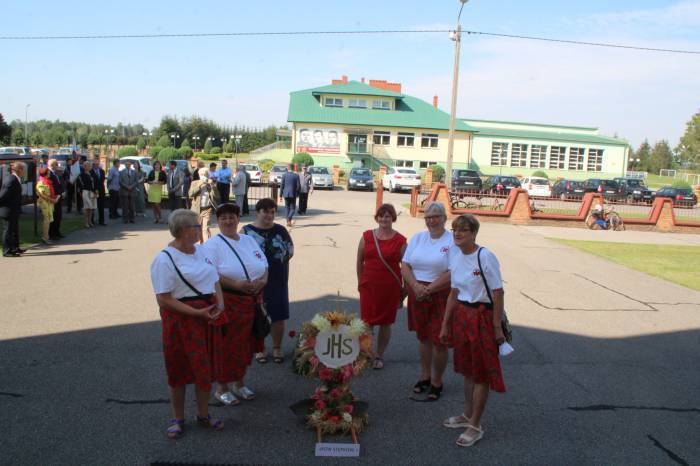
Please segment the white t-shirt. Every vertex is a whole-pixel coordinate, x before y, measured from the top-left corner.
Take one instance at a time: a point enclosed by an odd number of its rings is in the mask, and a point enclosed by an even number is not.
[[[403,257],[402,261],[410,265],[417,280],[425,282],[432,282],[438,278],[441,274],[448,270],[448,252],[453,244],[453,237],[451,232],[445,230],[442,236],[436,239],[431,239],[429,231],[423,231],[413,236],[409,242]]]
[[[478,250],[471,254],[465,255],[457,246],[453,246],[449,252],[449,269],[451,273],[451,288],[455,288],[459,289],[458,299],[472,303],[479,302],[490,303],[489,298],[484,285],[479,269],[477,258]],[[481,248],[481,264],[487,281],[493,296],[493,290],[503,288],[499,262],[494,254],[486,248]]]
[[[219,274],[229,279],[236,280],[245,280],[246,276],[240,262],[231,250],[218,235],[216,235],[207,240],[203,246],[206,256],[216,268]],[[251,280],[259,279],[264,273],[268,266],[267,259],[255,240],[249,236],[241,234],[239,242],[227,237],[223,237],[236,251],[243,262]]]
[[[211,262],[207,259],[203,248],[197,243],[194,254],[185,254],[174,248],[169,246],[165,248],[171,255],[178,268],[187,281],[202,294],[210,294],[215,292],[215,284],[220,280],[216,269]],[[169,257],[164,252],[159,252],[151,264],[151,280],[155,294],[170,293],[177,299],[198,296],[195,292],[186,285],[178,275]]]

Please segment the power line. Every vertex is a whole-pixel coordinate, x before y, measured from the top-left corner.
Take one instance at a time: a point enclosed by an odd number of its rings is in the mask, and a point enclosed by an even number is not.
[[[419,34],[454,33],[454,30],[434,29],[423,29],[407,30],[397,29],[399,30],[329,31],[264,31],[209,33],[184,33],[132,34],[94,35],[66,36],[0,36],[0,40],[9,41],[37,41],[60,40],[98,40],[133,39],[182,38],[231,37],[272,36],[332,35],[369,35],[392,34]],[[610,43],[581,41],[490,32],[483,31],[463,30],[462,34],[473,35],[481,35],[495,37],[548,42],[584,46],[591,46],[666,53],[691,54],[700,55],[700,51],[649,47]]]

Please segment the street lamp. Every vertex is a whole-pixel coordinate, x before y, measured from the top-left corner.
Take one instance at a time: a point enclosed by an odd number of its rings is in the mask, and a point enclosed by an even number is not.
[[[238,164],[238,156],[239,148],[242,137],[240,134],[236,134],[238,135],[233,135],[232,137],[235,143],[235,156],[236,164]]]
[[[25,109],[25,146],[28,146],[28,108],[29,108],[31,104],[26,104]]]
[[[457,21],[457,30],[450,36],[455,42],[455,53],[453,69],[453,75],[450,118],[450,122],[448,138],[448,147],[446,167],[446,175],[445,180],[449,191],[452,181],[452,169],[453,161],[454,141],[456,110],[457,99],[458,79],[461,41],[461,29],[460,18],[464,6],[469,0],[460,0],[461,5]],[[467,168],[469,168],[471,163],[471,156],[467,158],[468,164]]]
[[[113,129],[105,129],[104,132],[106,136],[106,142],[107,152],[109,152],[111,140],[111,135],[114,134],[115,130]]]
[[[142,134],[146,140],[146,145],[145,143],[146,149],[147,152],[149,148],[149,140],[152,135],[152,132],[148,131],[144,131]]]
[[[195,146],[194,149],[195,153],[197,150],[197,141],[201,139],[199,136],[196,135],[192,137]]]
[[[174,139],[173,140],[173,148],[176,148],[176,140],[180,138],[180,135],[175,133],[171,133],[173,134],[170,134],[170,138]]]
[[[227,140],[227,138],[221,138],[222,146],[222,152],[226,151],[225,150],[225,144]]]

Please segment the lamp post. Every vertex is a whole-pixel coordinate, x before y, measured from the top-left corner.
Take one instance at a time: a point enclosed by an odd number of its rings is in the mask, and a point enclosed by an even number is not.
[[[113,129],[106,129],[104,130],[106,141],[106,150],[108,154],[107,155],[109,156],[110,145],[111,139],[111,135],[116,131]]]
[[[152,132],[148,131],[144,131],[142,134],[146,140],[145,149],[146,149],[146,153],[148,153],[149,145],[149,140],[152,135]]]
[[[453,70],[453,76],[451,102],[450,123],[449,128],[445,181],[449,191],[452,181],[452,172],[454,145],[455,122],[456,112],[459,66],[461,39],[461,25],[459,22],[464,5],[469,1],[467,0],[460,0],[461,5],[457,21],[457,29],[452,35],[451,39],[455,41],[455,52]],[[468,164],[467,168],[469,168],[471,162],[470,157],[467,158]]]
[[[236,165],[238,165],[238,158],[239,148],[242,137],[240,134],[235,134],[237,135],[232,136],[235,143],[235,157]]]
[[[194,142],[194,150],[196,153],[197,149],[197,141],[200,140],[200,137],[196,135],[192,137],[192,138]]]
[[[31,104],[26,104],[25,109],[25,130],[24,134],[25,138],[25,146],[28,146],[28,108],[29,108]]]
[[[174,139],[173,140],[173,148],[177,148],[176,144],[176,140],[180,138],[180,135],[175,133],[171,133],[173,134],[170,134],[170,138]]]
[[[227,138],[221,138],[222,148],[222,153],[225,152],[225,144],[227,140]]]

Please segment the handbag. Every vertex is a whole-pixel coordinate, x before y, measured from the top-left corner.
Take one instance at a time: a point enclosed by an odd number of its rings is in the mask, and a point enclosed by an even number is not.
[[[252,335],[258,340],[264,340],[266,336],[270,333],[271,327],[271,320],[267,312],[265,304],[261,302],[255,304],[255,310],[252,329]],[[244,264],[238,253],[228,241],[219,233],[217,236],[228,246],[240,262],[247,280],[251,279]]]
[[[373,229],[372,233],[375,245],[379,258],[390,273],[397,281],[401,289],[401,299],[399,304],[399,308],[402,308],[404,306],[404,302],[408,294],[408,292],[402,280],[396,274],[383,257],[379,245],[378,240]]]
[[[501,323],[502,330],[506,341],[509,343],[512,341],[512,330],[510,324],[508,320],[506,311],[504,309],[502,314]],[[489,286],[486,280],[485,275],[483,271],[480,259],[480,255],[483,248],[479,248],[477,255],[477,259],[480,273],[483,282],[486,289],[489,300],[493,307],[493,301],[491,291]]]

